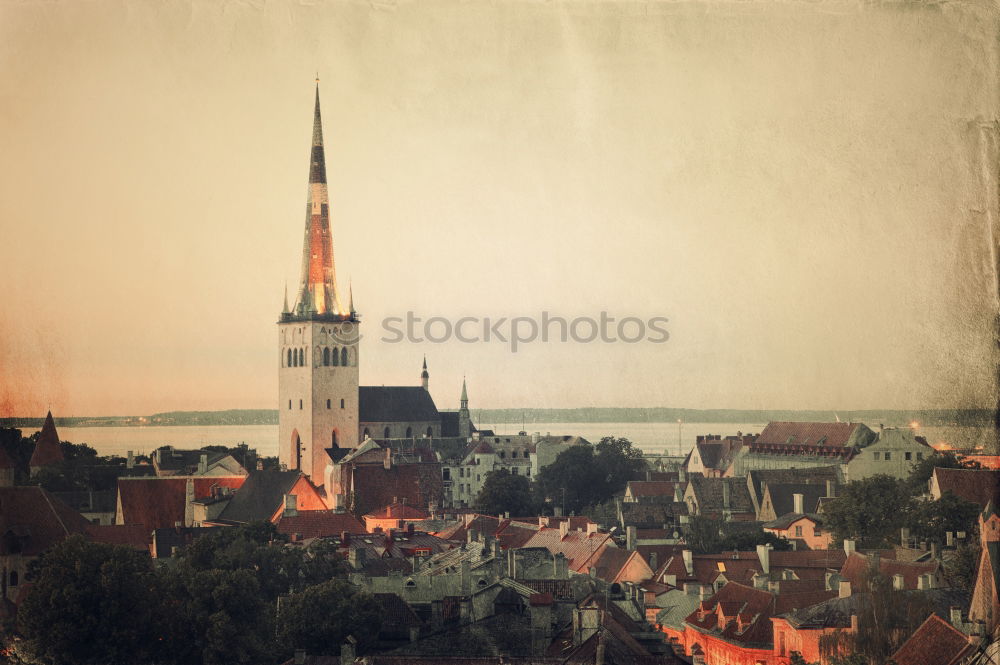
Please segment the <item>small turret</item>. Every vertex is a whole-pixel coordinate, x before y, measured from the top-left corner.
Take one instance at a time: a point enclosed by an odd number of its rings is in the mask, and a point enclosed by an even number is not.
[[[421,385],[424,390],[429,390],[429,373],[427,367],[426,356],[424,356],[422,370],[421,375]]]

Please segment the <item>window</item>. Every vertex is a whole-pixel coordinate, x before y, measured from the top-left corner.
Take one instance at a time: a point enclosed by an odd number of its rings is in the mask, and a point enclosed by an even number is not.
[[[504,451],[500,451],[499,454],[500,459],[504,459],[505,457],[505,453]]]
[[[890,461],[891,457],[891,453],[887,451],[884,456],[885,460],[886,461]]]
[[[292,350],[288,348],[287,355],[287,361],[286,366],[291,367],[292,365]]]
[[[343,409],[345,408],[345,399],[342,398],[340,401],[340,408]],[[367,430],[366,431],[367,433]]]
[[[511,452],[511,455],[512,459],[517,458],[518,455],[516,450],[515,450]]]
[[[517,467],[512,467],[512,475],[518,475],[518,471]]]
[[[389,438],[390,436],[390,430],[389,426],[384,428],[383,437],[385,438]]]
[[[339,353],[337,348],[333,346],[331,354],[331,366],[338,366],[338,359]]]
[[[448,481],[450,481],[450,469],[446,467],[442,468],[443,474],[443,480]]]
[[[921,452],[916,452],[917,460],[922,460],[923,458],[923,453]]]
[[[428,427],[426,431],[426,436],[430,438],[431,437],[433,437],[433,429],[432,427]]]
[[[530,476],[530,468],[526,468],[525,470],[525,474],[526,476]]]
[[[802,537],[803,533],[802,527],[801,525],[797,525],[796,527],[795,525],[795,536],[798,537]]]
[[[288,407],[290,411],[292,408],[292,400],[289,400],[289,402]]]
[[[330,350],[328,347],[323,349],[323,366],[329,366],[330,362]]]
[[[880,453],[878,452],[874,452],[874,459],[875,461],[879,461],[880,459]]]
[[[912,458],[912,453],[910,452],[905,452],[905,459],[906,461],[910,461]]]
[[[303,408],[303,400],[300,399],[299,402],[299,407],[301,411]]]
[[[331,409],[331,401],[332,400],[328,399],[326,401],[326,407],[327,409]]]
[[[406,438],[412,438],[413,434],[412,427],[407,427],[406,432],[405,434]]]
[[[346,347],[342,347],[341,350],[341,365],[346,367],[348,364],[348,351]]]

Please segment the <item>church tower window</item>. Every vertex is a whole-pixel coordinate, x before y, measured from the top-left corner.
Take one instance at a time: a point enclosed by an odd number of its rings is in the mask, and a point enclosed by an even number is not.
[[[327,409],[331,409],[331,401],[332,400],[328,399],[326,401],[326,407]]]
[[[341,349],[341,365],[346,367],[348,364],[348,351],[346,347]]]
[[[345,399],[342,398],[340,401],[340,408],[343,409],[345,408]]]
[[[412,427],[407,427],[405,435],[406,438],[412,438],[413,434],[413,432]]]
[[[339,362],[338,361],[338,357],[339,355],[337,347],[333,347],[331,355],[331,362],[332,366],[338,366]]]
[[[330,349],[327,347],[323,349],[323,366],[330,366]]]

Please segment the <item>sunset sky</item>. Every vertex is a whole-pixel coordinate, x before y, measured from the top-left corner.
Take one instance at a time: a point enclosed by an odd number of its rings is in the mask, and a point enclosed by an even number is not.
[[[0,415],[135,415],[175,409],[274,408],[277,400],[277,322],[286,281],[292,293],[299,279],[315,76],[320,81],[337,274],[362,314],[361,383],[417,385],[425,353],[438,408],[455,408],[465,373],[473,407],[665,406],[699,408],[921,408],[995,405],[995,255],[997,132],[997,8],[986,1],[920,4],[663,2],[205,2],[4,2],[0,11]],[[381,320],[409,312],[426,317],[600,316],[667,317],[670,340],[662,344],[535,342],[512,353],[505,343],[383,343]]]

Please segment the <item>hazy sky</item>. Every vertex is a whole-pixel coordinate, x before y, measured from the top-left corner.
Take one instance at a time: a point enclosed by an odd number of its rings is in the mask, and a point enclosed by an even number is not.
[[[0,415],[139,414],[172,409],[271,408],[277,401],[277,326],[284,284],[299,281],[315,72],[320,76],[337,270],[343,290],[350,276],[363,325],[361,377],[364,384],[416,384],[425,352],[438,407],[455,408],[464,372],[474,407],[587,405],[835,409],[988,406],[994,401],[995,254],[998,70],[996,5],[986,2],[917,3],[777,2],[205,2],[1,2],[0,20]],[[667,317],[668,343],[533,343],[512,354],[504,343],[381,343],[384,316],[539,316],[543,310],[562,316]]]

